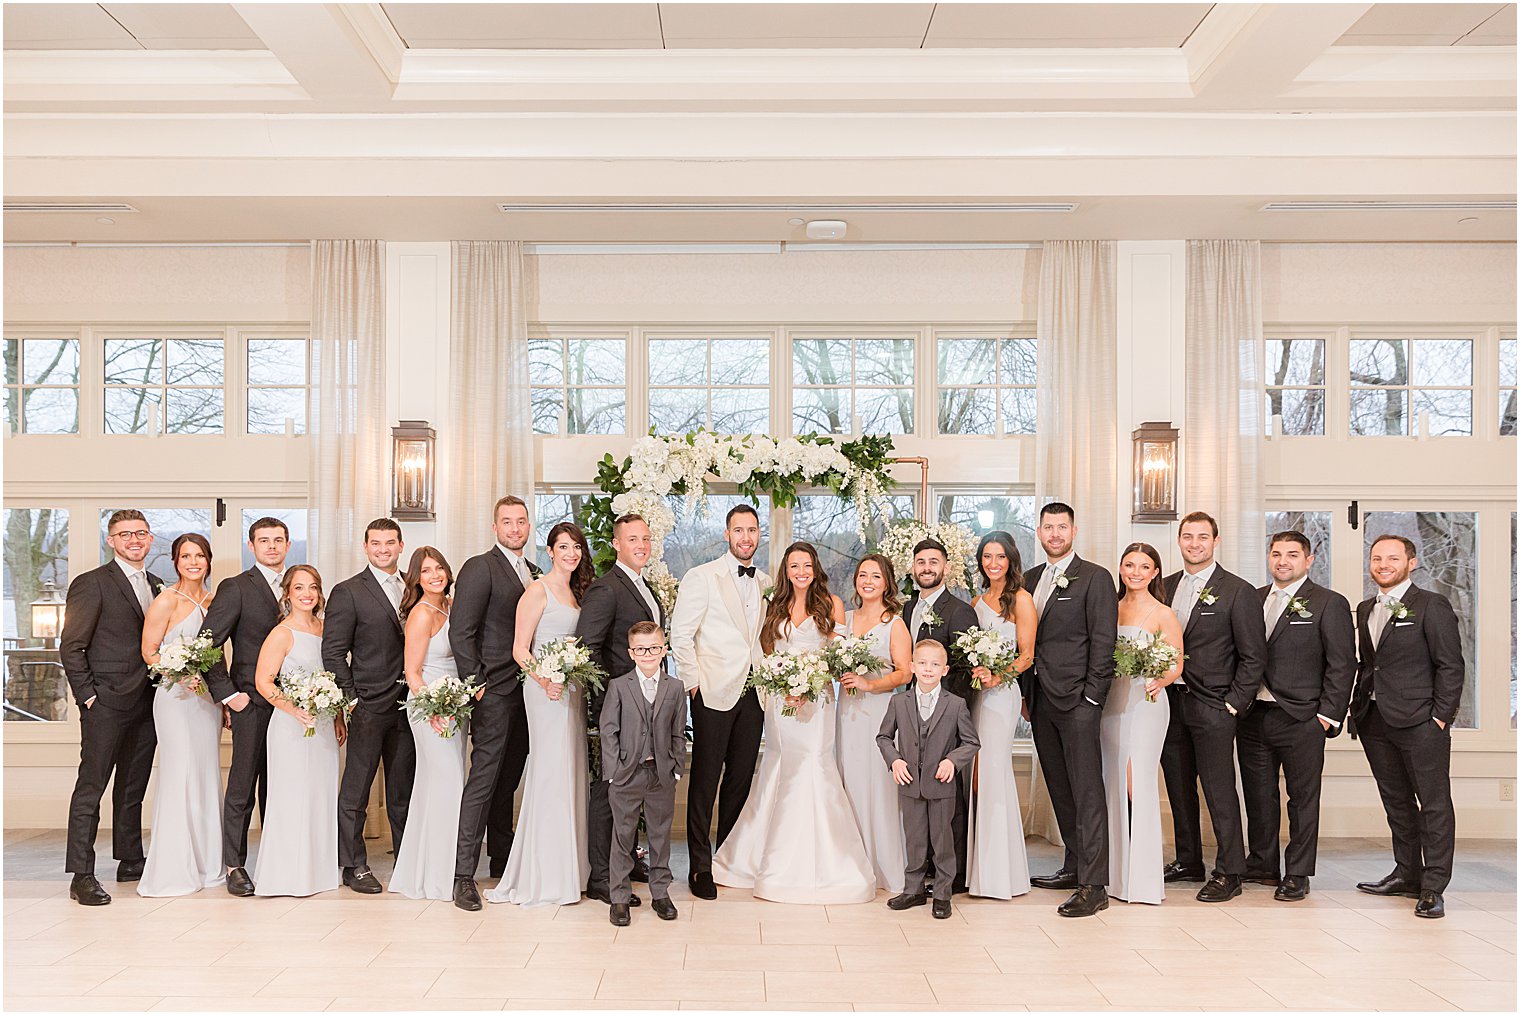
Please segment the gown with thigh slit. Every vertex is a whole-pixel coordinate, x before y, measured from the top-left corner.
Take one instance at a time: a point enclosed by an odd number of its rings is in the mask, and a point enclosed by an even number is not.
[[[1113,680],[1101,720],[1103,774],[1107,801],[1110,867],[1108,894],[1127,902],[1160,904],[1164,897],[1162,829],[1159,796],[1159,763],[1169,721],[1169,701],[1163,690],[1152,703],[1145,698],[1145,680],[1117,677]],[[1117,628],[1118,637],[1144,636],[1144,626],[1123,625]],[[1132,798],[1126,786],[1133,782]]]
[[[1012,764],[1012,750],[1023,698],[1017,680],[1007,678],[996,687],[979,692],[972,702],[972,714],[981,746],[978,754],[968,820],[968,887],[970,895],[1005,900],[1030,892],[1029,872],[1018,792]],[[1011,643],[1016,639],[1016,626],[979,599],[974,607],[981,627],[996,630]]]
[[[875,874],[878,887],[894,894],[902,893],[904,883],[905,847],[898,790],[884,761],[876,739],[894,692],[847,694],[841,689],[837,704],[837,743],[838,765],[845,792]],[[884,660],[890,660],[890,634],[894,616],[870,628],[864,636],[871,641],[874,655]],[[849,611],[838,631],[843,636],[853,632],[853,611]]]

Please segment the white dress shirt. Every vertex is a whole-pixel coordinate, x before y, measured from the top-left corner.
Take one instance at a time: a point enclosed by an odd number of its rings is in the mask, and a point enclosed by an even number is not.
[[[1045,606],[1054,589],[1054,581],[1058,575],[1063,574],[1074,555],[1074,551],[1069,551],[1066,555],[1057,560],[1048,560],[1036,589],[1035,594],[1037,613],[1043,614]]]
[[[1264,604],[1264,618],[1267,635],[1270,636],[1288,605],[1299,592],[1308,579],[1307,575],[1286,586],[1278,587],[1275,582]],[[1256,696],[1259,701],[1276,702],[1275,697],[1266,686],[1265,675]],[[1334,727],[1340,727],[1340,722],[1322,714],[1316,716]]]
[[[941,687],[937,683],[933,690],[927,693],[920,691],[915,692],[921,722],[927,722],[932,715],[939,699]]]
[[[926,595],[921,592],[912,614],[910,631],[911,637],[915,642],[918,638],[918,633],[923,622],[923,618],[933,611],[934,605],[945,590],[945,586],[941,584],[933,592]]]
[[[1216,561],[1211,561],[1207,567],[1195,573],[1184,571],[1179,584],[1178,593],[1174,600],[1179,623],[1185,628],[1192,612],[1196,608],[1201,591],[1208,586],[1218,566]]]
[[[638,675],[641,690],[647,702],[652,705],[655,701],[660,675],[658,671],[651,675],[646,676],[640,669]]]
[[[1391,599],[1403,601],[1413,583],[1409,578],[1389,590],[1379,592],[1374,607],[1369,616],[1369,626],[1374,648],[1381,638],[1382,632],[1392,615],[1387,602]]]
[[[641,574],[619,560],[615,565],[632,579],[634,585],[649,608],[651,619],[658,622],[660,614],[656,601],[650,589]]]
[[[748,623],[752,628],[758,623],[761,599],[758,567],[754,576],[743,576],[738,573],[738,567],[753,567],[753,558],[748,565],[743,564],[730,552],[725,555],[728,572],[734,579]]]
[[[532,579],[531,573],[528,569],[523,552],[512,550],[498,542],[496,545],[514,571],[525,588],[531,583]]]
[[[145,614],[152,603],[153,594],[145,569],[133,565],[120,557],[114,557],[115,561],[126,577],[132,587],[142,609]]]
[[[391,603],[393,609],[399,613],[403,590],[403,581],[399,573],[385,571],[371,564],[367,566],[375,578]]]

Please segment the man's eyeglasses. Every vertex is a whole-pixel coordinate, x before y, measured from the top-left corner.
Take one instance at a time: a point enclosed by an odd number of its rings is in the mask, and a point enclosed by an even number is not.
[[[657,656],[663,653],[666,648],[662,645],[656,646],[646,646],[634,647],[630,649],[631,654],[635,656],[648,658]]]
[[[141,529],[129,531],[118,531],[112,534],[113,538],[122,538],[130,540],[140,540],[148,538],[152,533],[147,529]]]

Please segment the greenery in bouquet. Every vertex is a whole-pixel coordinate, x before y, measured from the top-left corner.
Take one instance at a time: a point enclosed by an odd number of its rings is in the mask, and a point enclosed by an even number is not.
[[[1013,675],[1013,667],[1018,655],[1017,643],[994,630],[975,627],[959,633],[954,641],[952,650],[961,656],[971,668],[982,667],[1006,679]],[[975,689],[983,690],[982,683],[973,676],[972,684]]]
[[[795,654],[780,653],[766,657],[752,668],[747,685],[765,694],[796,698],[810,702],[815,700],[832,686],[833,678],[827,661],[818,652],[804,652]],[[785,716],[795,716],[796,706],[786,704],[781,712]]]
[[[1161,677],[1180,660],[1186,658],[1180,650],[1157,634],[1143,634],[1136,636],[1122,636],[1118,638],[1114,652],[1115,666],[1115,677],[1147,681]],[[1156,700],[1153,694],[1147,689],[1146,700],[1152,702]]]
[[[159,686],[166,688],[181,685],[192,693],[205,693],[204,675],[223,659],[223,650],[213,645],[210,632],[203,632],[192,638],[181,637],[163,645],[160,650],[158,662],[150,668]]]
[[[346,717],[352,710],[354,705],[337,685],[335,677],[330,671],[312,671],[297,669],[288,673],[282,672],[276,678],[276,686],[280,693],[297,708],[306,712],[316,720],[333,718],[341,714]],[[315,726],[306,728],[304,737],[314,737]]]
[[[457,731],[464,727],[471,715],[476,701],[475,694],[480,688],[472,679],[463,679],[453,675],[445,675],[426,684],[399,706],[406,710],[413,721],[428,722],[437,717],[449,721],[449,727],[439,735],[450,740]]]
[[[543,646],[529,669],[529,673],[536,678],[558,685],[570,684],[581,688],[585,691],[602,691],[608,674],[592,659],[590,651],[575,635],[553,640]]]
[[[875,655],[871,640],[863,637],[848,635],[831,639],[825,643],[821,653],[833,679],[837,680],[850,673],[863,675],[880,672],[891,667],[889,662]],[[845,693],[853,695],[858,692],[853,688],[848,688]]]

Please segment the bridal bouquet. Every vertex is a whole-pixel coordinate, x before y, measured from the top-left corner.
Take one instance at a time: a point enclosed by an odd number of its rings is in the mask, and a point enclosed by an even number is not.
[[[557,685],[571,684],[586,689],[600,691],[604,686],[607,675],[592,659],[590,652],[575,635],[552,640],[542,647],[529,671],[530,675]]]
[[[1117,639],[1114,655],[1116,677],[1138,679],[1143,681],[1158,678],[1170,669],[1181,659],[1185,659],[1180,650],[1156,634],[1149,635],[1143,634],[1136,636],[1123,636]],[[1148,690],[1145,697],[1148,702],[1154,702],[1157,698]]]
[[[151,667],[151,671],[157,678],[158,686],[167,688],[182,684],[190,693],[201,693],[204,689],[203,675],[223,659],[223,651],[212,644],[212,638],[209,632],[204,632],[193,638],[180,637],[162,646],[158,663]]]
[[[759,691],[784,697],[798,697],[810,702],[816,700],[832,683],[832,674],[828,663],[820,653],[806,652],[795,654],[779,653],[765,658],[752,668],[747,685]],[[782,715],[794,717],[797,708],[789,705],[783,707]]]
[[[336,683],[334,675],[329,671],[310,671],[298,669],[288,673],[282,672],[276,678],[276,685],[280,693],[296,707],[308,713],[313,719],[332,718],[341,714],[345,716],[352,711],[353,705]],[[314,737],[315,725],[304,730],[304,737]]]
[[[822,655],[832,677],[837,680],[850,673],[864,674],[880,671],[889,667],[889,663],[874,654],[871,641],[867,638],[851,635],[830,639],[822,649]],[[858,691],[850,687],[845,692],[854,696]]]
[[[1016,643],[1004,637],[996,630],[974,627],[960,633],[953,642],[953,648],[958,651],[971,667],[983,667],[996,674],[1009,674],[1019,653]],[[972,684],[975,689],[982,690],[981,682],[973,677]]]
[[[410,720],[427,722],[436,717],[451,721],[449,728],[439,735],[445,739],[451,739],[457,730],[462,728],[472,713],[477,685],[471,680],[465,680],[453,675],[446,675],[427,683],[399,707],[407,710]]]

